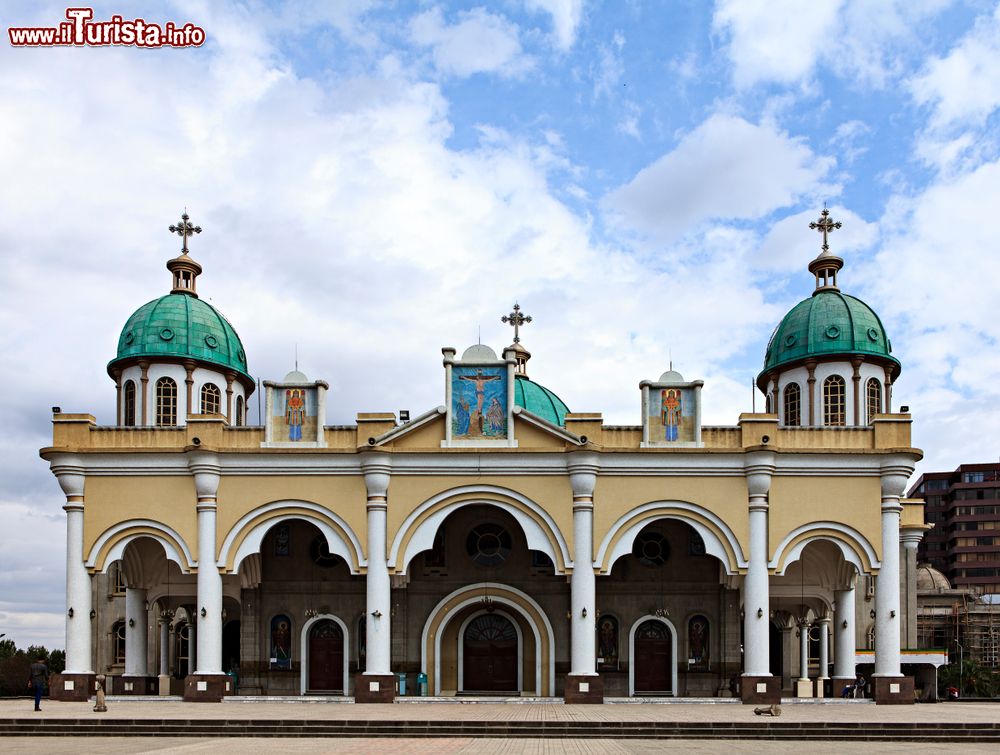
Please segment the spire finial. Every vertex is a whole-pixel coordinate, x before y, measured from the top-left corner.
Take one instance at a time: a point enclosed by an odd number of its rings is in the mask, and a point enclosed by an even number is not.
[[[528,315],[524,315],[521,311],[519,304],[515,302],[513,306],[512,311],[509,315],[502,316],[501,322],[511,324],[514,328],[514,337],[513,342],[516,344],[520,342],[519,333],[519,327],[531,322],[533,318]]]
[[[822,253],[827,255],[829,252],[828,235],[834,231],[843,227],[840,221],[835,222],[831,220],[829,211],[824,202],[824,207],[821,212],[821,216],[818,221],[810,222],[809,228],[821,232],[823,236]]]
[[[191,224],[185,207],[181,217],[181,222],[177,225],[170,225],[168,230],[181,236],[182,240],[182,254],[187,255],[189,251],[187,244],[187,238],[194,234],[199,234],[203,231],[200,226],[195,226]]]

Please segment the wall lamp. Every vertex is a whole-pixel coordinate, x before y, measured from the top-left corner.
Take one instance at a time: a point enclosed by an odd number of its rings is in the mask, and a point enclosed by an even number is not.
[[[91,609],[90,613],[90,617],[92,620],[95,619],[97,614],[95,609]]]
[[[847,629],[848,627],[848,622],[845,618],[845,620],[843,620],[842,625],[841,625],[843,629]]]
[[[207,609],[203,606],[200,611],[200,614],[203,618],[207,616]]]
[[[67,616],[72,619],[74,615],[74,611],[73,607],[70,607],[67,612]]]
[[[128,622],[128,624],[130,628],[134,628],[135,626],[135,622],[134,618],[130,618]]]
[[[757,613],[757,615],[758,619],[762,618],[764,614],[763,609],[759,607]]]
[[[896,611],[894,610],[890,610],[890,618],[895,618],[896,616]]]
[[[380,610],[376,609],[375,611],[371,612],[371,614],[374,618],[378,619],[382,617],[382,614]]]
[[[876,617],[876,613],[874,609],[870,610],[870,617],[873,619],[877,618]]]
[[[587,609],[584,607],[582,610],[581,614],[582,618],[586,618],[587,616]]]

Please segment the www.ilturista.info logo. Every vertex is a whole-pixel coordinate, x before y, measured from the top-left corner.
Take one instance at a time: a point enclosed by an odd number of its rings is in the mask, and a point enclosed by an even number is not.
[[[143,19],[124,20],[121,15],[113,15],[109,21],[94,22],[92,8],[67,8],[65,15],[68,20],[53,27],[9,27],[8,32],[11,45],[20,47],[75,46],[130,46],[150,48],[169,47],[194,47],[202,45],[206,38],[205,30],[191,23],[181,25],[171,22],[160,24],[147,22]]]

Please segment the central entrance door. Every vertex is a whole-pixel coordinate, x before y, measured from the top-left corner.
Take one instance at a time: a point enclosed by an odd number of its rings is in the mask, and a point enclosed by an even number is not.
[[[473,619],[466,628],[463,638],[463,692],[518,692],[518,646],[516,629],[509,619],[499,614],[487,613]]]
[[[344,638],[342,628],[332,619],[324,619],[314,624],[309,633],[309,673],[307,690],[314,692],[332,692],[343,693],[344,665]]]
[[[673,652],[671,634],[665,623],[655,620],[646,620],[637,628],[634,638],[634,681],[636,693],[672,694],[672,676]]]

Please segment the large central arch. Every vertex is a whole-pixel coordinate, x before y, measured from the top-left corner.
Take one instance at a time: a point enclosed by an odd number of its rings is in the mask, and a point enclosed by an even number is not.
[[[405,574],[411,560],[417,553],[431,548],[438,528],[449,515],[460,508],[473,505],[494,506],[509,513],[522,528],[529,549],[544,552],[552,560],[557,573],[566,573],[572,566],[569,548],[563,535],[553,518],[542,506],[520,493],[506,488],[486,485],[458,487],[440,493],[420,504],[403,522],[392,541],[388,553],[388,568],[396,573]]]
[[[555,650],[554,633],[550,622],[541,606],[527,594],[511,586],[491,582],[467,585],[454,591],[441,600],[431,612],[425,624],[421,637],[421,671],[428,675],[428,686],[436,696],[442,694],[441,659],[441,640],[448,623],[462,611],[480,602],[487,590],[490,598],[496,605],[501,606],[523,617],[531,628],[535,651],[535,692],[541,696],[553,696],[555,692]]]

